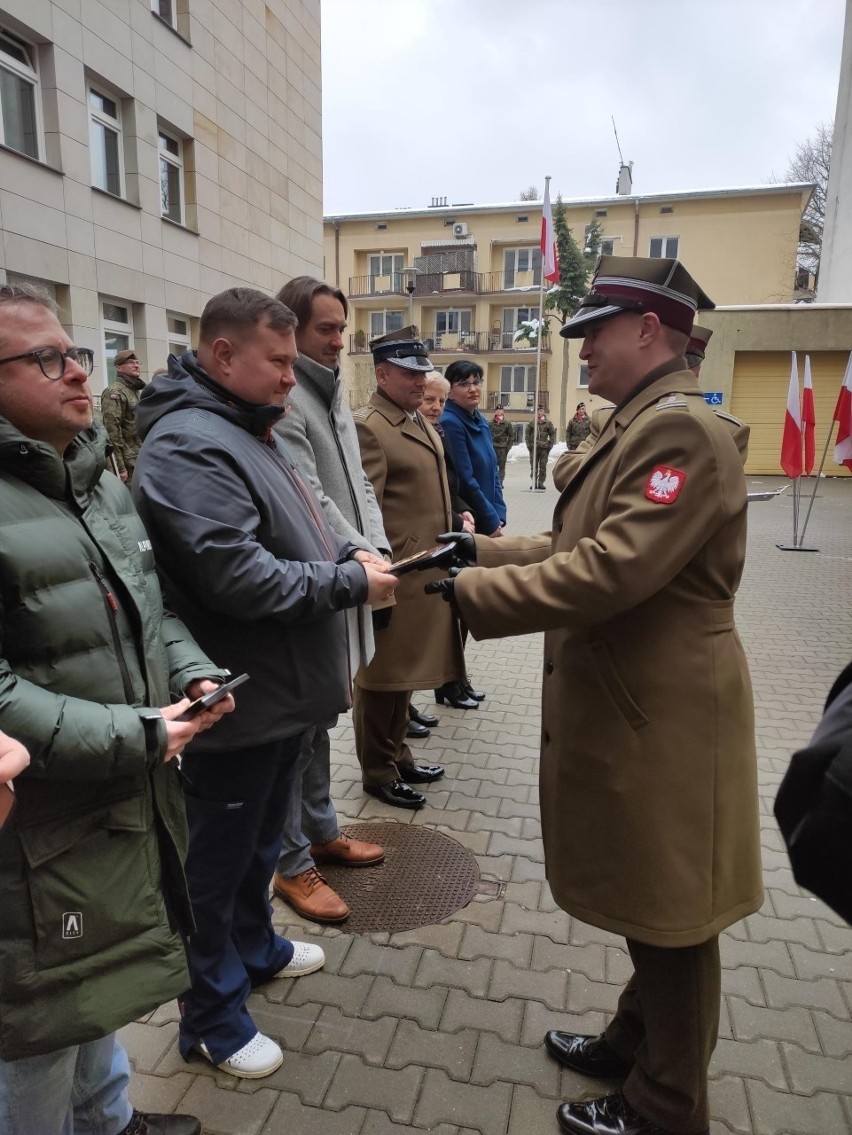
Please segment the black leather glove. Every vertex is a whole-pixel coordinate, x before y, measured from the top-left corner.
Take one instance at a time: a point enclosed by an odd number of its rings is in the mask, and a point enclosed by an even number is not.
[[[424,588],[425,594],[440,594],[445,601],[453,604],[454,598],[454,591],[455,579],[452,577],[428,582]]]
[[[377,610],[373,608],[371,614],[374,633],[378,632],[386,628],[390,623],[394,608],[391,605]]]
[[[457,566],[461,567],[474,566],[477,561],[477,551],[473,535],[466,532],[451,532],[441,534],[436,537],[437,542],[443,544],[454,543],[453,557]]]

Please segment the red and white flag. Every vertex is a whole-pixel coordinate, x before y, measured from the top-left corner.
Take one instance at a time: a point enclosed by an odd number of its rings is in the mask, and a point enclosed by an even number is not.
[[[792,479],[802,477],[802,429],[797,360],[795,351],[793,350],[786,412],[782,440],[780,464],[786,475]]]
[[[810,475],[814,466],[815,454],[815,412],[810,357],[806,354],[804,370],[801,416],[804,438],[804,471],[806,475]]]
[[[549,192],[549,180],[546,180],[542,213],[541,232],[541,247],[543,274],[544,279],[553,283],[559,283],[560,277],[555,236]]]
[[[839,423],[836,445],[834,451],[834,459],[837,464],[844,465],[852,471],[852,355],[851,353],[833,416],[833,420]]]

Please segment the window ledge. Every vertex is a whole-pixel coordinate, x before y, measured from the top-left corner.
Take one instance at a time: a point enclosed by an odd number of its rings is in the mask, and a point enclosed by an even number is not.
[[[164,223],[182,230],[196,236],[200,235],[199,231],[184,224],[176,221],[166,216],[161,214],[161,219]]]
[[[184,43],[191,48],[192,44],[188,37],[185,36],[167,20],[162,17],[159,13],[151,8],[151,14],[159,23],[165,27]]]
[[[142,206],[121,196],[115,194],[98,186],[92,185],[91,188],[94,193],[104,196],[116,202],[121,203],[139,211],[142,211]]]
[[[21,151],[0,143],[0,152],[12,155],[34,165],[46,170],[59,176],[64,176],[64,172],[61,168],[50,165],[40,159],[31,156]]]

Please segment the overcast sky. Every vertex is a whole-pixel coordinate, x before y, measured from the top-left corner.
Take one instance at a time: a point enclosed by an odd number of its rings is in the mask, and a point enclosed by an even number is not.
[[[614,115],[624,158],[634,163],[634,191],[641,193],[760,184],[782,177],[797,143],[807,138],[818,123],[832,121],[836,103],[845,3],[841,0],[322,0],[324,179],[324,212],[338,213],[427,206],[433,196],[446,196],[449,204],[512,201],[530,184],[542,189],[546,173],[552,175],[551,196],[607,196],[614,192],[619,160],[610,120]]]

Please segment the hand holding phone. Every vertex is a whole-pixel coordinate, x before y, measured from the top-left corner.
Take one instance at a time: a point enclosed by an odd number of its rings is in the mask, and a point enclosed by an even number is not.
[[[210,692],[194,700],[183,713],[174,718],[175,721],[189,721],[197,716],[226,697],[249,678],[248,674],[244,673],[222,684]]]

